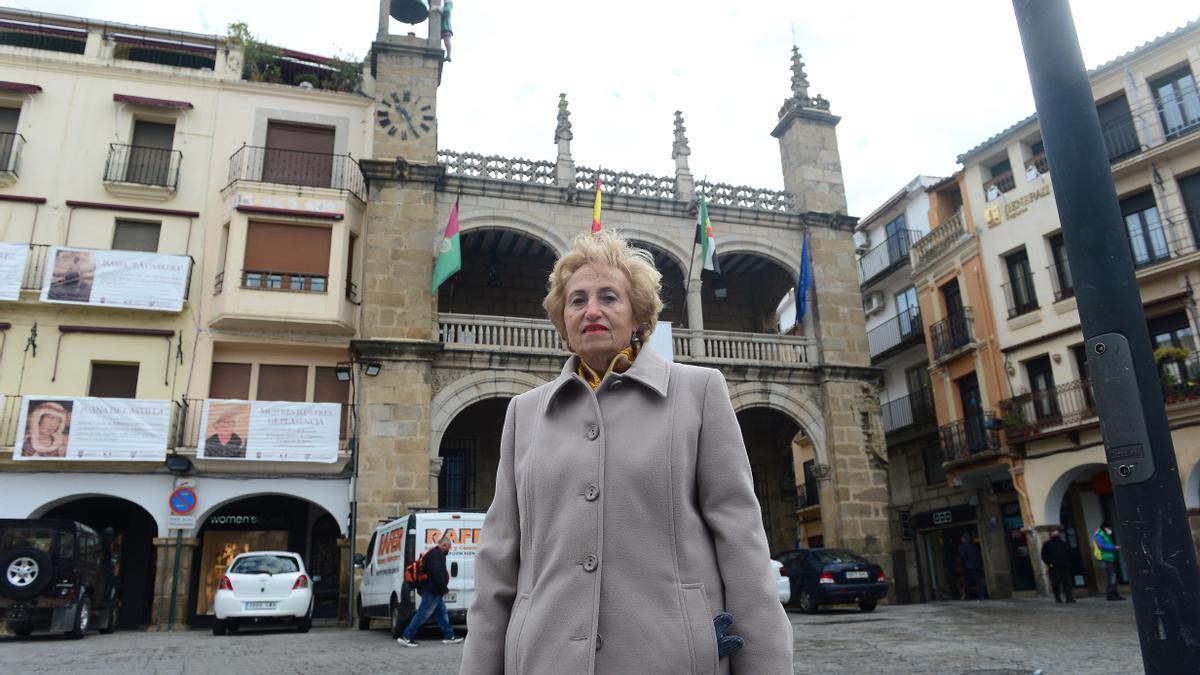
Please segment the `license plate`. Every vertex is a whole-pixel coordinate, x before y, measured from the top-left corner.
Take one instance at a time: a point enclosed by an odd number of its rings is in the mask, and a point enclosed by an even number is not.
[[[846,579],[864,579],[869,578],[869,573],[865,571],[850,571],[846,572]]]
[[[259,610],[274,609],[277,603],[272,601],[250,601],[245,603],[245,609],[250,610]]]
[[[444,597],[444,602],[448,603],[452,603],[457,601],[457,593],[453,592],[447,592]]]

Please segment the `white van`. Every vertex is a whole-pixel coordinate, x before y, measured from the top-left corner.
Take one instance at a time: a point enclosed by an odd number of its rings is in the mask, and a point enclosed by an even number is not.
[[[371,619],[388,619],[393,637],[399,637],[419,604],[417,591],[404,582],[404,568],[436,544],[444,534],[449,535],[453,545],[446,562],[450,576],[449,591],[444,599],[452,622],[465,623],[466,612],[474,593],[474,565],[484,521],[484,513],[418,511],[380,525],[372,535],[365,555],[355,555],[355,566],[362,568],[360,589],[357,601],[359,630],[368,630]]]

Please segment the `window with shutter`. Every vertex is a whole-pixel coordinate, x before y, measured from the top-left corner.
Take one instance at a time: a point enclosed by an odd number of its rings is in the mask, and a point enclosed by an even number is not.
[[[247,239],[242,278],[243,287],[268,290],[326,292],[329,266],[331,231],[329,227],[296,225],[251,221],[248,225]]]
[[[209,394],[210,399],[226,399],[245,400],[249,399],[251,371],[251,364],[214,362],[212,367]]]
[[[259,365],[257,394],[256,399],[260,401],[279,401],[302,402],[307,401],[308,366],[270,365]]]
[[[160,234],[161,222],[147,222],[116,219],[112,249],[117,250],[152,252],[157,252]]]
[[[347,422],[349,414],[349,398],[350,394],[349,383],[338,381],[336,377],[336,369],[332,367],[316,367],[313,402],[326,402],[342,404],[341,413],[340,437],[346,439],[348,430]]]

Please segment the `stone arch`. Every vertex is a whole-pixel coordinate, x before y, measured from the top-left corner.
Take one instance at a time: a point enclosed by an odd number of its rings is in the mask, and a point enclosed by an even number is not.
[[[138,499],[142,495],[134,494],[122,494],[116,491],[102,491],[93,489],[88,491],[59,495],[43,503],[29,513],[28,518],[40,518],[56,508],[79,500],[92,498],[113,499],[129,503],[141,509],[154,524],[155,528],[154,536],[164,536],[167,529],[165,520],[155,516],[156,509],[152,508],[144,499]]]
[[[484,399],[502,397],[515,397],[547,382],[543,379],[527,373],[509,370],[497,371],[488,370],[477,372],[453,381],[435,395],[431,402],[430,441],[430,457],[435,465],[440,465],[440,449],[443,436],[455,417],[469,406]]]
[[[507,230],[536,239],[552,250],[557,258],[562,256],[571,246],[570,242],[562,237],[551,225],[533,216],[521,217],[514,217],[510,213],[498,210],[484,209],[460,220],[460,231],[465,232],[476,230],[494,229]]]
[[[794,251],[785,250],[767,241],[747,238],[733,238],[719,237],[718,242],[719,246],[718,255],[723,256],[736,253],[747,253],[761,256],[780,266],[784,270],[794,279],[798,278],[798,265],[801,251],[799,247]]]
[[[688,269],[689,254],[689,247],[681,247],[677,240],[659,233],[644,230],[628,229],[620,229],[621,234],[628,240],[635,244],[639,242],[655,247],[667,255],[678,266],[685,276]]]
[[[347,484],[343,481],[304,481],[308,486],[303,492],[296,490],[289,491],[284,485],[277,485],[282,479],[257,479],[244,482],[244,486],[229,486],[222,483],[206,484],[202,486],[203,493],[202,510],[198,509],[196,513],[196,529],[191,532],[198,532],[207,522],[210,517],[226,505],[240,500],[257,497],[272,496],[288,497],[313,504],[320,508],[333,517],[342,535],[346,537],[349,513],[346,497]]]
[[[812,441],[818,464],[828,464],[829,462],[822,412],[814,402],[797,394],[793,388],[779,383],[761,382],[748,382],[730,386],[729,391],[735,412],[754,407],[762,407],[779,411],[793,420]]]
[[[1052,483],[1047,491],[1040,505],[1035,501],[1039,495],[1030,494],[1031,510],[1036,518],[1040,512],[1042,518],[1041,524],[1058,523],[1063,500],[1071,485],[1081,474],[1106,469],[1106,465],[1098,462],[1091,458],[1081,458],[1078,462],[1066,470]]]

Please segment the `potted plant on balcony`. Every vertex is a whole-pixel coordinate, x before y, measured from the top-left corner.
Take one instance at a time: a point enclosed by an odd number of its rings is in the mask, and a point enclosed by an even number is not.
[[[1197,398],[1197,379],[1190,376],[1186,361],[1190,354],[1189,350],[1180,347],[1168,346],[1155,349],[1153,354],[1159,373],[1159,377],[1166,403],[1172,403]]]
[[[281,76],[281,71],[278,61],[282,53],[280,49],[271,45],[258,41],[250,32],[248,26],[244,21],[229,24],[226,36],[227,43],[240,47],[243,52],[243,78],[253,81],[278,82]]]

